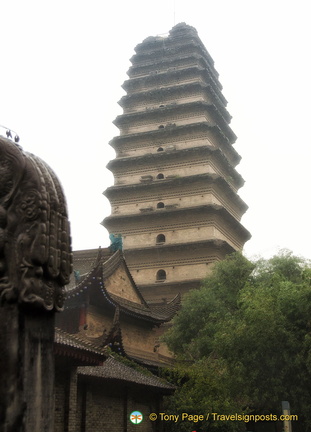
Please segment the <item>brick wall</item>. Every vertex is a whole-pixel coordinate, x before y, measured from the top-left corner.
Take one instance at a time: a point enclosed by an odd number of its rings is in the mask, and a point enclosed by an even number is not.
[[[77,432],[77,393],[78,392],[77,385],[77,372],[76,367],[71,369],[69,379],[69,384],[68,399],[69,397],[68,406],[68,432]]]
[[[64,432],[64,425],[66,421],[67,388],[67,376],[66,372],[56,369],[55,378],[55,399],[54,422],[54,432]]]
[[[77,427],[76,423],[77,417],[77,378],[76,367],[68,368],[68,363],[64,360],[59,364],[57,365],[55,373],[54,409],[54,432],[77,432]]]
[[[159,413],[159,395],[145,388],[113,382],[106,381],[94,378],[77,378],[75,366],[71,370],[59,366],[56,370],[55,391],[55,425],[54,432],[160,432],[162,425],[156,422],[149,421],[149,414],[154,412]],[[134,411],[138,411],[142,412],[144,419],[142,423],[135,425],[130,422],[130,414]]]
[[[124,432],[124,396],[126,396],[125,392],[120,389],[115,389],[107,387],[103,383],[99,383],[92,381],[86,386],[86,399],[85,428],[85,432],[100,432],[104,431],[115,432]]]
[[[159,432],[158,426],[156,422],[151,422],[149,419],[149,414],[158,412],[158,405],[157,401],[158,397],[154,394],[150,393],[150,390],[144,389],[138,390],[140,389],[133,390],[133,389],[129,391],[128,400],[127,427],[127,432],[152,432],[156,431]],[[143,415],[144,419],[141,423],[137,425],[130,422],[129,417],[132,411],[140,411]]]
[[[101,432],[105,431],[114,432],[155,432],[157,425],[149,420],[149,414],[152,412],[157,412],[158,400],[157,395],[145,389],[135,390],[133,388],[127,389],[126,387],[116,383],[112,384],[101,382],[94,380],[90,380],[84,383],[84,388],[86,399],[84,420],[84,424],[76,431],[87,432]],[[130,422],[130,413],[134,411],[141,411],[145,419],[142,423],[135,425]]]

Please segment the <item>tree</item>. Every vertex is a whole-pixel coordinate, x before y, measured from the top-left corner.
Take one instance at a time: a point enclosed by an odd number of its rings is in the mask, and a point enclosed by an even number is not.
[[[183,383],[178,389],[171,402],[177,409],[182,397],[184,405],[194,400],[189,387],[196,388],[196,392],[204,397],[196,402],[196,409],[211,409],[224,414],[231,412],[248,413],[252,412],[279,414],[282,399],[290,401],[293,413],[299,415],[299,422],[293,425],[293,431],[311,431],[310,391],[311,387],[311,336],[310,332],[311,292],[311,270],[308,262],[285,251],[269,260],[260,260],[253,264],[237,252],[215,266],[212,275],[205,280],[201,289],[190,292],[165,339],[168,345],[176,354],[179,363],[175,377],[179,372],[179,381]],[[234,422],[223,423],[209,422],[209,430],[242,430],[246,424]],[[216,398],[214,392],[215,384],[219,391]],[[201,386],[199,376],[205,377]]]

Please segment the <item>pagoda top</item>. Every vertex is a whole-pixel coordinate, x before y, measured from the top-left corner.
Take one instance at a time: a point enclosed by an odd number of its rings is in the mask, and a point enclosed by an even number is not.
[[[186,37],[191,38],[197,41],[201,47],[206,57],[211,65],[214,66],[214,62],[198,35],[197,30],[193,27],[189,25],[184,22],[175,25],[169,32],[169,33],[164,35],[150,36],[144,39],[142,43],[138,44],[135,48],[136,53],[138,53],[142,47],[146,47],[147,45],[151,44],[152,46],[157,44],[162,41],[176,40],[181,39]]]
[[[144,39],[143,43],[147,42],[151,42],[155,40],[160,40],[165,39],[170,36],[176,37],[181,36],[187,34],[187,35],[194,36],[198,37],[198,33],[197,30],[193,27],[183,22],[180,23],[176,24],[168,33],[156,35],[157,36],[150,36]]]
[[[177,24],[170,30],[169,34],[174,36],[179,34],[184,33],[190,34],[196,36],[198,36],[198,34],[197,30],[193,27],[189,25],[184,22],[182,22]]]

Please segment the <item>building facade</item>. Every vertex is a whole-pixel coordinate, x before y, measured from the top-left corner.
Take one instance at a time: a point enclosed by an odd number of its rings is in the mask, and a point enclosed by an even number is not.
[[[235,168],[241,159],[233,147],[236,137],[229,125],[231,119],[213,61],[193,27],[182,23],[175,26],[166,37],[149,37],[136,47],[128,73],[129,79],[122,85],[127,94],[119,101],[124,111],[114,122],[121,133],[109,143],[116,150],[116,158],[107,165],[114,175],[115,183],[104,192],[112,205],[111,215],[102,222],[111,234],[122,235],[123,247],[126,260],[135,281],[149,303],[172,299],[178,292],[183,293],[198,286],[209,271],[213,263],[223,259],[228,253],[242,249],[250,234],[239,222],[247,207],[237,193],[244,180]]]
[[[139,410],[146,419],[139,427],[142,432],[162,431],[163,422],[153,422],[148,420],[150,413],[161,411],[163,397],[174,393],[174,386],[157,376],[160,368],[173,366],[173,357],[159,337],[163,332],[162,327],[175,315],[180,305],[179,296],[159,308],[157,305],[148,305],[134,283],[121,251],[112,252],[108,249],[97,249],[73,252],[74,275],[66,289],[66,300],[64,310],[56,316],[55,343],[55,399],[54,432],[100,432],[108,430],[114,432],[134,432],[138,427],[130,421],[131,412]]]
[[[180,296],[178,295],[171,301],[159,306],[147,303],[137,287],[129,271],[123,255],[119,250],[113,253],[106,249],[78,251],[73,253],[73,260],[75,276],[66,288],[66,301],[64,311],[56,316],[56,327],[68,334],[72,334],[91,343],[95,343],[156,372],[161,367],[171,366],[172,362],[172,356],[167,347],[161,340],[162,328],[169,323],[180,308]]]
[[[152,412],[161,412],[163,397],[172,394],[175,387],[153,375],[148,375],[125,364],[118,359],[107,355],[97,341],[87,341],[77,335],[69,334],[56,328],[55,337],[55,355],[54,432],[100,432],[108,430],[114,432],[133,432],[137,429],[137,425],[131,423],[130,418],[131,412],[139,410],[143,415],[145,420],[139,427],[142,432],[163,431],[163,422],[158,421],[152,422],[147,419]]]

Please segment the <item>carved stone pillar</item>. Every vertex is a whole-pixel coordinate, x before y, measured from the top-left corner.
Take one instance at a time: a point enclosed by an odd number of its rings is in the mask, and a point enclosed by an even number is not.
[[[1,353],[0,358],[0,432],[22,431],[24,414],[26,405],[23,396],[23,386],[22,355],[19,340],[20,335],[19,330],[19,313],[17,304],[6,305],[0,307],[0,320],[1,324],[0,339],[0,349]]]
[[[31,154],[24,152],[21,147],[7,139],[0,138],[0,432],[54,432],[54,356],[53,352],[54,334],[54,313],[62,310],[64,299],[64,285],[68,283],[72,267],[72,259],[69,228],[65,199],[59,182],[52,170],[42,160]]]

